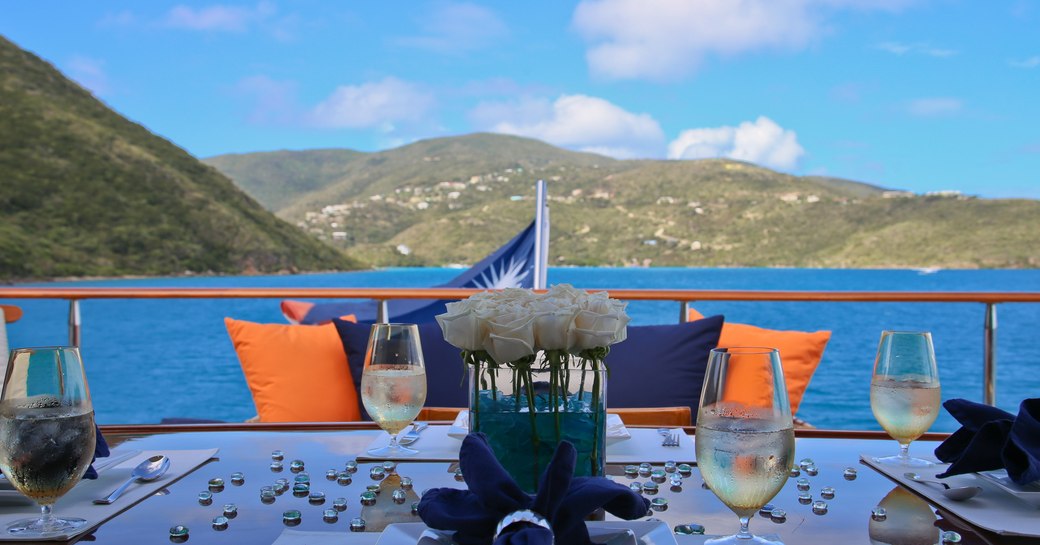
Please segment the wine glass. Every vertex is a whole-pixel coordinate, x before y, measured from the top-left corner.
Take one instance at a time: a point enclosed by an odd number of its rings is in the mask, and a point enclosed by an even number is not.
[[[738,534],[705,541],[712,544],[775,544],[779,542],[752,535],[748,529],[750,518],[782,489],[789,476],[795,453],[792,416],[778,350],[773,348],[733,347],[711,349],[701,394],[696,425],[696,459],[704,481],[714,494],[738,516],[741,528]]]
[[[0,402],[0,469],[16,489],[36,502],[41,507],[41,517],[15,521],[6,527],[10,534],[29,537],[41,537],[65,534],[86,524],[82,518],[58,518],[52,514],[52,505],[82,479],[92,460],[96,441],[93,409],[79,351],[74,347],[18,348],[11,352]]]
[[[927,332],[884,331],[881,336],[873,372],[870,394],[871,408],[876,419],[885,431],[900,444],[900,454],[873,459],[877,463],[910,467],[929,467],[935,464],[926,460],[910,457],[908,451],[910,443],[925,433],[937,418],[941,400],[941,392],[931,335]]]
[[[361,395],[363,404],[370,417],[384,430],[390,434],[389,445],[368,450],[369,454],[376,456],[406,456],[418,454],[417,450],[402,446],[397,441],[397,435],[415,419],[425,402],[427,393],[426,375],[418,329],[415,324],[393,324],[379,323],[372,326],[363,369]]]

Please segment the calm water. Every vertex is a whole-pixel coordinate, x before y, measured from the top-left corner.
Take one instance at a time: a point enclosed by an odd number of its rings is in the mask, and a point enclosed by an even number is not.
[[[169,416],[246,420],[256,412],[222,320],[225,316],[260,322],[284,323],[276,300],[228,300],[95,300],[82,303],[83,351],[98,420],[102,423],[150,423]],[[983,304],[793,303],[738,303],[706,302],[694,306],[706,315],[723,313],[727,320],[778,329],[831,330],[833,334],[798,414],[819,427],[846,429],[878,429],[869,407],[869,383],[878,336],[883,329],[929,330],[933,333],[944,398],[982,399]],[[583,288],[650,288],[893,291],[1040,291],[1040,270],[986,271],[944,271],[926,275],[910,270],[728,269],[626,269],[566,268],[549,270],[549,283],[570,283]],[[451,269],[395,269],[382,271],[292,276],[201,278],[93,281],[49,285],[152,287],[385,287],[429,286],[446,281],[459,272]],[[1040,304],[1007,304],[999,305],[997,405],[1014,413],[1021,399],[1040,395],[1038,327],[1040,323]],[[24,300],[10,302],[24,307],[27,316],[7,329],[11,347],[67,343],[66,301]],[[628,307],[635,325],[677,322],[680,309],[677,303],[636,302]],[[957,424],[943,412],[933,429],[951,432]],[[644,388],[669,380],[668,376],[648,377]]]

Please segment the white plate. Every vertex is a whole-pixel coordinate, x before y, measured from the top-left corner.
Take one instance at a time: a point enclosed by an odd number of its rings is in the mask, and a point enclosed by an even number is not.
[[[1040,508],[1040,480],[1026,485],[1020,485],[1012,481],[1005,470],[998,470],[976,473],[979,477],[994,484],[1005,491],[1035,507]]]
[[[606,422],[606,445],[609,445],[630,439],[631,436],[620,417],[616,414],[607,413]],[[463,439],[468,433],[468,410],[463,410],[458,413],[457,417],[448,430],[448,436]]]
[[[677,545],[675,538],[666,523],[658,521],[620,521],[616,522],[587,522],[591,539],[594,544],[609,545]],[[429,529],[422,523],[388,524],[375,545],[452,545],[451,532],[443,532]]]

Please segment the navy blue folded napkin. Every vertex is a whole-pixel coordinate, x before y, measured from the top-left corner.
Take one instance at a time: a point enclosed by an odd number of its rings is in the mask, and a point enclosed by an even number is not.
[[[424,492],[418,507],[419,515],[427,526],[436,530],[454,531],[454,540],[460,545],[490,545],[494,538],[494,545],[549,545],[553,543],[569,545],[590,545],[591,541],[584,519],[600,507],[620,518],[630,520],[646,516],[650,501],[625,486],[604,477],[572,477],[577,455],[574,446],[562,440],[540,479],[537,494],[532,496],[524,492],[505,471],[495,457],[485,435],[481,433],[470,433],[463,441],[458,460],[468,489],[438,488]],[[495,540],[496,527],[504,517],[521,510],[529,510],[545,518],[553,531],[533,523],[522,522],[507,526]]]
[[[1009,477],[1014,483],[1025,484],[1040,480],[1040,397],[1022,401],[1017,416],[991,406],[960,399],[952,399],[945,402],[944,407],[962,426],[935,449],[935,455],[940,460],[951,464],[947,471],[937,476],[941,478],[960,474],[1001,469],[1006,469]]]
[[[96,443],[94,454],[92,459],[92,463],[99,457],[107,457],[110,455],[110,451],[106,441],[101,433],[99,428],[95,425]],[[98,479],[98,474],[92,464],[91,464],[84,476],[85,479]]]

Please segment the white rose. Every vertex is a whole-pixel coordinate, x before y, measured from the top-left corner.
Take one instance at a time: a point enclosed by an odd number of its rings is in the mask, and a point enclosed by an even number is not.
[[[547,350],[563,350],[568,351],[572,348],[573,338],[571,331],[576,309],[565,308],[561,309],[537,311],[534,315],[534,333],[535,345],[538,349]]]
[[[435,317],[441,328],[445,341],[454,346],[463,350],[474,351],[483,349],[486,333],[486,327],[483,321],[478,318],[475,312],[475,302],[467,300],[446,304],[447,312]]]
[[[515,361],[535,353],[534,332],[534,320],[532,316],[526,315],[507,322],[499,320],[502,316],[487,320],[489,334],[485,340],[483,347],[495,361],[501,364]]]

